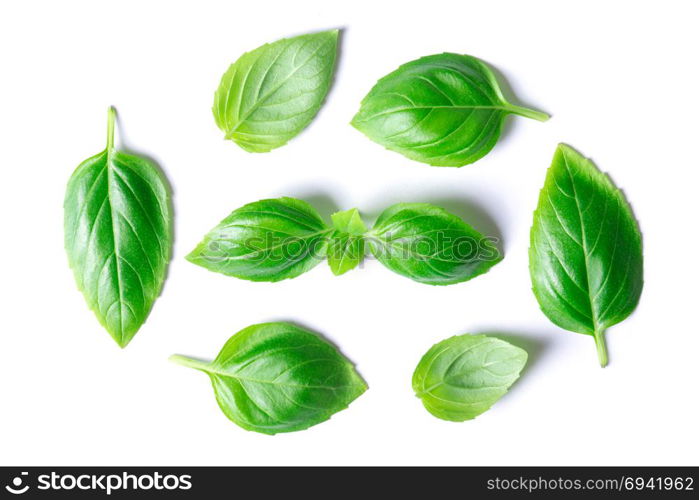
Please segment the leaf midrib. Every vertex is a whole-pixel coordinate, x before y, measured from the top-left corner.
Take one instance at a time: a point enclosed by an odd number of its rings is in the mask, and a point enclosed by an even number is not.
[[[119,296],[119,344],[124,343],[124,294],[122,281],[121,258],[118,242],[119,238],[118,223],[117,218],[118,214],[113,205],[113,188],[114,182],[113,159],[116,150],[112,147],[107,147],[105,167],[107,170],[107,187],[108,191],[107,196],[110,209],[110,216],[112,228],[112,233],[117,280],[117,284]]]
[[[295,243],[299,240],[303,240],[303,241],[315,238],[326,234],[334,229],[330,228],[314,233],[310,233],[291,242],[283,242],[269,247],[244,254],[238,255],[225,255],[220,257],[225,261],[238,260],[244,260],[273,251],[287,245]],[[226,238],[220,238],[220,240],[226,240]]]
[[[594,305],[592,291],[590,285],[590,268],[589,257],[583,213],[580,206],[580,201],[577,192],[574,179],[567,161],[566,153],[563,150],[562,155],[565,168],[570,180],[576,207],[578,214],[581,231],[581,246],[583,253],[585,269],[587,294],[589,303],[593,333],[596,336],[599,332],[600,327]]]
[[[235,379],[241,381],[278,386],[298,388],[335,390],[352,386],[349,384],[339,385],[335,386],[311,385],[284,383],[242,376],[228,372],[227,372],[209,366],[199,368],[208,374]]]
[[[396,108],[372,115],[369,117],[357,120],[363,122],[372,120],[378,117],[400,112],[415,110],[426,110],[441,109],[464,110],[482,109],[487,110],[497,110],[505,112],[512,112],[511,108],[507,106],[483,105],[441,105],[429,106],[422,105],[418,106],[415,106]]]

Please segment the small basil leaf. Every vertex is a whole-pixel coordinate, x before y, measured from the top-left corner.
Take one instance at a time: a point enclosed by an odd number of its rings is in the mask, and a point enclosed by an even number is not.
[[[600,363],[604,367],[608,362],[604,336],[605,329],[627,318],[638,304],[643,286],[643,262],[641,236],[637,223],[625,198],[608,177],[597,169],[593,163],[568,146],[561,144],[557,148],[534,214],[529,255],[533,290],[542,310],[553,323],[567,330],[594,336]]]
[[[327,256],[329,265],[334,275],[339,276],[356,267],[360,264],[364,257],[365,251],[365,239],[361,236],[356,236],[343,232],[335,231],[331,236],[329,243]]]
[[[337,49],[338,30],[299,36],[264,45],[243,55],[231,65],[222,78],[214,99],[213,112],[217,126],[225,133],[225,138],[232,140],[248,152],[267,152],[285,144],[307,127],[319,110],[331,84]]]
[[[348,210],[337,212],[331,215],[333,226],[340,232],[347,233],[353,235],[362,235],[368,230],[362,220],[358,210],[356,208]]]
[[[344,211],[338,212],[331,216],[335,229],[330,238],[327,257],[329,265],[334,275],[341,275],[354,268],[363,260],[365,252],[365,241],[363,235],[366,233],[367,229],[359,214],[357,208]]]
[[[483,335],[470,335],[466,334],[449,338],[436,344],[423,356],[414,373],[412,381],[413,390],[429,412],[440,419],[451,421],[463,421],[472,419],[485,412],[504,395],[512,384],[518,379],[527,359],[527,352],[505,341]]]
[[[447,285],[466,281],[486,272],[503,258],[495,244],[495,238],[486,238],[458,217],[441,208],[425,203],[400,203],[390,207],[380,215],[371,231],[366,234],[371,252],[384,266],[397,273],[419,282],[434,285]]]
[[[70,178],[65,195],[64,212],[65,247],[78,287],[100,322],[119,345],[125,347],[143,324],[162,288],[170,255],[172,241],[171,218],[168,190],[165,181],[157,167],[147,159],[119,151],[114,146],[114,131],[115,111],[110,107],[108,122],[108,138],[106,150],[81,163]]]
[[[254,325],[244,329],[230,338],[214,361],[209,363],[177,355],[170,358],[174,362],[203,371],[210,377],[218,404],[228,418],[244,429],[269,434],[302,430],[327,420],[334,414],[344,409],[368,388],[350,362],[333,346],[316,335],[288,323],[279,322]]]
[[[483,62],[471,56],[446,53],[424,57],[406,64],[379,80],[362,102],[360,109],[352,121],[353,126],[376,142],[411,159],[435,166],[460,167],[474,162],[484,156],[493,148],[499,137],[504,119],[509,114],[515,114],[542,121],[548,120],[548,115],[508,103],[503,96],[493,73]]]
[[[189,261],[212,271],[252,281],[277,281],[296,277],[312,268],[325,258],[328,235],[333,230],[327,227],[315,209],[305,201],[285,197],[277,199],[261,200],[244,206],[234,211],[206,235],[202,242],[186,257]]]

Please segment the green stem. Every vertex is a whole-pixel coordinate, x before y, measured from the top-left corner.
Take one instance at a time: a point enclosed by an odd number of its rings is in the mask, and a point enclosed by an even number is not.
[[[199,370],[207,371],[210,367],[208,362],[179,355],[173,355],[169,357],[170,361],[183,366]]]
[[[550,117],[550,115],[546,113],[515,105],[510,104],[507,106],[510,112],[521,116],[533,119],[540,121],[547,121]]]
[[[604,331],[595,331],[594,336],[598,357],[601,367],[605,367],[608,363],[608,357],[605,339],[604,336]]]
[[[108,115],[107,138],[107,150],[112,150],[114,147],[114,131],[115,125],[116,111],[114,107],[110,106],[108,110]]]

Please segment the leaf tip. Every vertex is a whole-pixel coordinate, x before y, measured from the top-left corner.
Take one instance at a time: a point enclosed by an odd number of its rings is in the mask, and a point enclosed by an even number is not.
[[[196,247],[196,248],[186,255],[185,255],[184,259],[189,262],[196,265],[199,265],[198,259],[200,255],[199,247]]]
[[[100,323],[119,347],[123,349],[129,344],[136,334],[141,324],[127,330],[122,325],[117,328],[117,326],[111,323],[105,317],[101,317],[98,313],[97,317]]]
[[[361,132],[363,131],[360,127],[358,118],[361,112],[361,108],[353,117],[350,121],[349,124],[351,126],[355,129]]]
[[[113,336],[114,339],[119,347],[122,349],[126,348],[128,344],[129,344],[133,337],[126,337],[126,338],[122,336],[120,337]]]
[[[344,274],[350,270],[348,269],[342,269],[337,266],[330,264],[329,266],[333,275],[335,276],[339,276]]]
[[[563,142],[561,142],[557,144],[557,150],[571,152],[575,150],[569,145]]]

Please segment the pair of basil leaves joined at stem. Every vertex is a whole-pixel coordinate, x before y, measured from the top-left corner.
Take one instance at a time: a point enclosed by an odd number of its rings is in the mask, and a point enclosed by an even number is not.
[[[399,203],[388,208],[379,216],[371,230],[367,229],[356,208],[332,214],[332,226],[328,226],[310,204],[294,198],[279,198],[253,202],[234,211],[206,235],[202,241],[186,258],[192,262],[212,271],[252,281],[276,281],[296,277],[312,268],[326,258],[333,273],[339,275],[357,267],[364,257],[367,246],[376,259],[392,271],[422,283],[434,285],[447,285],[462,282],[484,273],[502,259],[494,238],[485,237],[458,217],[438,207],[425,203]]]
[[[546,114],[509,103],[503,95],[493,71],[481,61],[468,55],[445,53],[421,58],[403,65],[380,80],[366,96],[351,124],[372,140],[411,159],[436,166],[460,167],[472,163],[486,155],[497,143],[505,117],[513,114],[544,121],[549,118]],[[213,111],[216,124],[230,140],[249,152],[267,152],[285,144],[308,126],[320,109],[331,85],[337,52],[338,30],[333,30],[279,40],[243,54],[224,74],[215,95]]]
[[[210,378],[219,407],[228,418],[244,429],[269,434],[302,430],[327,420],[335,413],[344,409],[368,388],[352,365],[333,345],[309,331],[288,323],[279,322],[254,325],[246,328],[231,337],[214,360],[209,362],[178,355],[170,357],[173,362],[205,372]],[[462,421],[474,418],[487,410],[504,395],[518,377],[528,357],[525,351],[503,340],[483,335],[461,335],[438,343],[429,350],[418,364],[413,377],[413,389],[430,413],[445,420]]]

